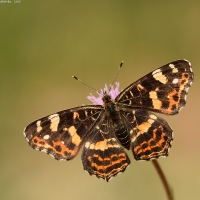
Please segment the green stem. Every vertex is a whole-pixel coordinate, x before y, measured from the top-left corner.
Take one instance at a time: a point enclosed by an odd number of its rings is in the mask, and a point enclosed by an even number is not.
[[[168,198],[168,200],[174,200],[173,194],[171,193],[168,182],[167,181],[161,168],[157,161],[158,160],[152,160],[154,166],[162,182]]]

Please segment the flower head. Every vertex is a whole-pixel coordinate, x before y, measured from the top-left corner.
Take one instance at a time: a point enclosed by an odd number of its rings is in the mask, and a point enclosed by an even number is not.
[[[92,101],[93,104],[98,105],[103,105],[103,101],[102,100],[104,93],[106,93],[111,96],[112,99],[115,99],[120,92],[119,89],[119,82],[114,83],[116,84],[116,87],[114,88],[113,84],[110,89],[110,91],[107,85],[106,83],[104,89],[101,89],[99,93],[98,91],[97,93],[99,96],[97,97],[93,96],[91,92],[90,94],[87,98],[91,101]]]

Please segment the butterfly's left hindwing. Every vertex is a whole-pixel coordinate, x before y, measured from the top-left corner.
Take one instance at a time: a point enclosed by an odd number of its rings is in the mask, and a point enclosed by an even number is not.
[[[186,60],[178,60],[167,64],[161,67],[146,75],[137,81],[130,85],[125,89],[116,97],[116,101],[124,104],[132,106],[134,108],[144,109],[171,115],[176,114],[181,110],[186,103],[186,99],[188,91],[193,81],[194,76],[192,71],[191,64]]]
[[[90,130],[99,118],[103,106],[96,106],[90,105],[92,106],[84,106],[70,109],[61,111],[37,120],[33,122],[26,127],[24,131],[24,135],[26,138],[30,146],[35,149],[46,153],[58,160],[69,160],[73,158],[78,152],[85,138],[87,137]]]

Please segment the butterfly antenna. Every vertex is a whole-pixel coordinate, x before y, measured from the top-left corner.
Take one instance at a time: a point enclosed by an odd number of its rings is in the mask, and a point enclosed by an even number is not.
[[[110,86],[109,90],[110,92],[111,88],[113,85],[118,76],[119,72],[123,65],[124,61],[121,61],[120,65],[119,66],[118,70],[114,79],[111,85]]]
[[[95,90],[96,92],[101,93],[99,91],[92,87],[88,85],[81,80],[77,77],[75,76],[73,76],[71,77],[78,81],[82,83],[84,85],[91,89]]]

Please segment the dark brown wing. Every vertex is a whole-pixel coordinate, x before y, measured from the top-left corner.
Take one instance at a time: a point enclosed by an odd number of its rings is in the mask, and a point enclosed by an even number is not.
[[[124,149],[120,144],[118,140],[117,140],[111,125],[109,123],[110,120],[107,119],[106,115],[104,115],[99,122],[100,123],[95,124],[94,130],[93,131],[85,144],[83,148],[82,156],[82,160],[83,164],[85,170],[89,172],[90,175],[95,175],[99,178],[105,179],[107,181],[112,177],[116,176],[119,172],[123,172],[130,163],[130,161]]]
[[[123,118],[129,133],[130,133],[131,139],[131,148],[134,156],[136,160],[148,160],[157,158],[161,156],[166,156],[168,155],[168,151],[171,146],[171,143],[173,139],[172,130],[169,126],[165,120],[160,117],[155,115],[155,114],[145,110],[133,110],[128,107],[127,108],[123,107],[121,111]]]
[[[61,111],[42,118],[35,121],[31,123],[26,127],[24,131],[24,135],[28,142],[31,147],[35,149],[46,153],[58,160],[69,160],[73,158],[78,152],[81,146],[88,134],[100,117],[102,109],[102,106],[96,106],[92,105],[90,106],[83,106]]]
[[[171,115],[176,114],[181,110],[186,103],[186,97],[189,89],[193,81],[194,76],[192,71],[191,64],[186,60],[178,60],[167,64],[157,69],[138,80],[130,85],[125,89],[117,96],[115,100],[120,103],[124,104],[129,105],[135,108],[147,109],[153,111]]]

